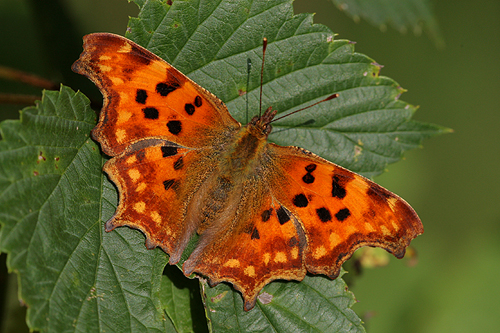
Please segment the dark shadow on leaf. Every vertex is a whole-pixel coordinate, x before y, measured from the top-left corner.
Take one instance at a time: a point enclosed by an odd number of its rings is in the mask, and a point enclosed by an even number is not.
[[[163,272],[163,275],[167,276],[169,280],[173,283],[176,288],[180,289],[184,289],[186,288],[190,290],[190,309],[193,325],[193,332],[197,333],[208,332],[208,327],[205,315],[204,307],[202,302],[198,280],[199,279],[192,279],[186,278],[177,266],[167,265],[166,266]]]

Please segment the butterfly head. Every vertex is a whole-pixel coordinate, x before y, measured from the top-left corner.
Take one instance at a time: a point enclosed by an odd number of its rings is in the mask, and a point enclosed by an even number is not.
[[[262,139],[266,139],[272,130],[271,122],[277,114],[277,110],[272,110],[272,107],[269,107],[264,113],[263,115],[253,117],[251,121],[248,123],[247,127],[250,132],[257,137]]]

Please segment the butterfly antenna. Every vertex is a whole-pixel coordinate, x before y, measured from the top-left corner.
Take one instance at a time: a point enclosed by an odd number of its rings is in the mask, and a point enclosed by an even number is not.
[[[326,98],[315,103],[305,107],[298,110],[296,110],[290,113],[274,119],[270,122],[273,122],[284,118],[299,112],[312,107],[323,102],[329,101],[330,100],[339,96],[337,93],[335,93]]]
[[[249,106],[249,94],[248,96],[249,88],[250,76],[252,64],[251,63],[251,59],[249,58],[247,58],[247,73],[246,92],[246,122],[248,125]]]
[[[260,80],[261,78],[260,87],[260,92],[259,111],[259,118],[262,114],[262,111],[261,113],[262,107],[262,99],[263,81],[263,76],[264,68],[265,56],[267,45],[267,39],[265,36],[263,39],[263,53],[261,71],[261,75]]]

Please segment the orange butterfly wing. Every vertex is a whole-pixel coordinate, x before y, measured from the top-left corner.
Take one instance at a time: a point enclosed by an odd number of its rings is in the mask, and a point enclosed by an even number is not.
[[[72,67],[75,72],[85,75],[95,83],[104,95],[104,103],[97,126],[93,130],[92,135],[100,144],[105,153],[114,157],[105,164],[104,170],[118,188],[120,195],[120,203],[115,214],[106,224],[107,232],[119,226],[129,226],[141,230],[147,237],[148,248],[159,246],[171,255],[171,263],[177,262],[190,237],[196,228],[197,221],[185,222],[187,205],[212,164],[209,160],[214,154],[212,147],[221,145],[242,126],[230,116],[225,105],[215,96],[192,81],[163,60],[140,46],[121,36],[105,33],[98,33],[84,36],[84,51]]]
[[[84,51],[71,68],[76,72],[84,75],[94,82],[104,95],[104,105],[100,115],[99,122],[92,134],[95,139],[100,142],[104,152],[111,156],[119,155],[137,142],[150,139],[160,139],[176,143],[183,146],[195,148],[207,146],[207,138],[222,137],[222,131],[237,130],[241,125],[231,117],[225,106],[217,97],[198,85],[160,58],[147,50],[123,37],[107,33],[96,33],[84,37]]]
[[[307,240],[307,245],[304,250],[304,259],[307,270],[312,273],[326,275],[332,278],[338,277],[342,263],[346,261],[357,248],[364,246],[375,246],[383,248],[397,257],[402,259],[411,240],[423,232],[423,227],[415,211],[401,198],[373,182],[361,176],[321,158],[310,152],[296,147],[282,147],[270,143],[270,155],[275,156],[275,161],[282,174],[278,177],[273,178],[272,191],[275,196],[300,222]],[[288,188],[282,192],[281,188]]]
[[[248,181],[248,186],[243,188],[240,198],[251,198],[246,202],[240,202],[236,209],[240,215],[235,217],[235,223],[222,230],[216,230],[215,234],[202,236],[200,245],[183,265],[186,274],[197,272],[210,278],[211,285],[224,281],[230,282],[243,294],[246,311],[255,305],[257,294],[266,284],[276,279],[293,280],[302,280],[307,271],[316,274],[324,274],[332,278],[338,277],[341,266],[357,248],[367,245],[381,247],[401,258],[412,239],[423,232],[422,224],[414,211],[404,200],[369,180],[321,158],[303,149],[295,147],[283,147],[267,143],[266,156],[266,170],[260,182]]]

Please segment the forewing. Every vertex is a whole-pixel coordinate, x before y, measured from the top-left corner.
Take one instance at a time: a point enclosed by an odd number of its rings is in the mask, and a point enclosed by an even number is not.
[[[73,71],[85,75],[97,85],[104,97],[104,104],[99,118],[99,122],[92,134],[95,139],[100,142],[104,152],[111,156],[119,155],[136,142],[149,139],[161,139],[170,141],[186,147],[203,147],[224,133],[241,126],[229,114],[225,105],[215,96],[195,83],[162,59],[142,47],[123,37],[107,33],[97,33],[84,36],[84,50],[80,57],[72,66]]]

